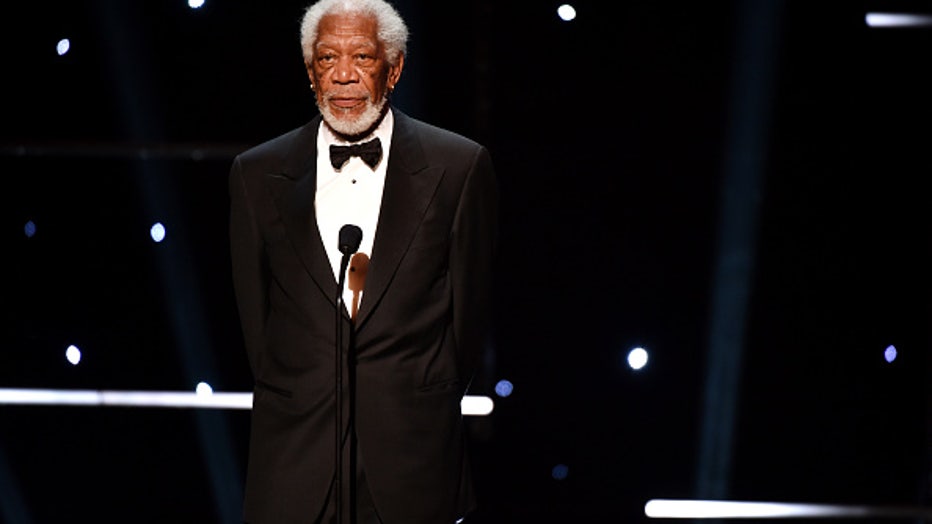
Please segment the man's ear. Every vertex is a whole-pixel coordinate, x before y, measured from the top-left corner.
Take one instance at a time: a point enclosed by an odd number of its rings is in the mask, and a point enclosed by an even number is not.
[[[387,85],[390,90],[394,89],[395,85],[396,85],[400,78],[404,63],[404,54],[400,53],[396,64],[389,67],[388,79],[387,80]]]

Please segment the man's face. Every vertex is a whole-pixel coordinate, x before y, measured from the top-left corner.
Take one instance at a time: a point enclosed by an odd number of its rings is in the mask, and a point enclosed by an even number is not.
[[[388,93],[398,80],[403,64],[403,56],[395,67],[385,60],[384,49],[377,36],[377,24],[375,18],[366,15],[350,14],[346,15],[328,15],[322,18],[319,25],[312,61],[306,64],[309,77],[314,87],[317,104],[326,122],[338,133],[351,136],[363,134],[368,131],[379,121]]]

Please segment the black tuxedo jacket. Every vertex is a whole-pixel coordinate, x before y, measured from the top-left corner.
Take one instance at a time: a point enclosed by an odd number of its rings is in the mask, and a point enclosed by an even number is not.
[[[393,134],[377,231],[355,327],[343,309],[344,335],[355,329],[355,428],[373,500],[384,524],[452,523],[471,509],[474,503],[465,446],[460,402],[475,370],[487,336],[498,193],[488,150],[469,139],[410,118],[395,109]],[[334,473],[336,295],[337,285],[319,233],[314,212],[318,117],[306,125],[240,154],[233,163],[230,176],[231,214],[230,229],[234,284],[247,354],[255,380],[244,514],[250,524],[311,523],[324,505]]]

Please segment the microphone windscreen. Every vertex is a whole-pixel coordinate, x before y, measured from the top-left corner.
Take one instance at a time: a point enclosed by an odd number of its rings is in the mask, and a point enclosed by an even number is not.
[[[346,224],[339,230],[339,251],[345,255],[353,254],[358,250],[362,239],[362,230],[358,226],[350,224]]]

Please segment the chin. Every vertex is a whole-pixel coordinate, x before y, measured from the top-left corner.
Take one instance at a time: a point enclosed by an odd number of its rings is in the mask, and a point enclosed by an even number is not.
[[[381,120],[386,103],[386,98],[379,103],[375,104],[367,102],[363,111],[359,114],[355,116],[341,115],[334,111],[326,104],[318,104],[319,109],[322,116],[327,125],[335,132],[346,137],[362,137],[367,134],[375,128]]]

